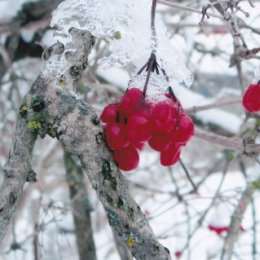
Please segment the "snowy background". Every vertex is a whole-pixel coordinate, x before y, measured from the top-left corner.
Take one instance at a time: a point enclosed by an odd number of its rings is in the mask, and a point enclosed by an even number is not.
[[[158,155],[147,146],[141,155],[141,163],[137,170],[125,173],[132,194],[150,221],[151,226],[160,242],[170,250],[173,259],[184,259],[199,260],[219,259],[227,231],[220,234],[209,230],[209,225],[220,227],[227,227],[239,199],[248,182],[260,180],[260,167],[255,158],[224,149],[220,146],[194,137],[182,151],[182,159],[198,189],[197,193],[192,193],[192,188],[180,164],[167,168],[160,166]],[[240,99],[244,88],[254,80],[254,73],[259,67],[259,59],[246,60],[242,64],[243,85],[241,90],[236,66],[230,68],[229,63],[233,50],[233,40],[223,20],[212,17],[200,28],[201,14],[182,9],[183,6],[200,11],[204,1],[172,1],[181,3],[179,8],[160,3],[157,9],[156,27],[158,32],[158,61],[166,70],[170,77],[170,82],[176,95],[181,101],[185,109],[213,104],[213,108],[191,114],[196,125],[206,130],[227,136],[235,136],[246,137],[253,132],[256,124],[260,125],[259,116],[248,118],[239,102],[231,102]],[[44,29],[38,42],[43,48],[50,45],[58,39],[62,41],[69,41],[67,31],[71,26],[92,31],[97,38],[97,43],[89,58],[90,67],[83,77],[84,90],[82,96],[95,107],[99,115],[106,105],[118,99],[127,87],[130,79],[134,79],[137,84],[142,85],[143,81],[135,78],[136,72],[146,61],[151,50],[149,19],[149,1],[110,1],[106,4],[102,1],[71,1],[64,2],[54,13],[51,25],[59,27],[53,37],[54,28]],[[34,231],[34,223],[38,222],[41,228],[38,232],[40,248],[40,260],[78,259],[72,216],[63,160],[63,149],[56,139],[48,138],[39,139],[34,150],[33,167],[38,177],[38,183],[26,186],[15,217],[0,251],[0,260],[27,259],[34,259],[33,245]],[[0,85],[0,167],[7,159],[19,103],[41,70],[48,70],[48,64],[44,64],[40,57],[26,57],[12,62],[2,79]],[[259,191],[255,191],[253,198],[242,220],[242,228],[232,259],[251,260],[260,259],[259,223],[260,219],[259,202]],[[119,260],[115,245],[114,239],[103,208],[86,179],[90,202],[95,210],[91,213],[98,260]],[[255,8],[250,7],[248,1],[242,1],[240,6],[251,14],[247,19],[241,12],[237,14],[248,26],[241,29],[249,49],[260,47],[260,2],[254,0]],[[26,0],[0,0],[0,24],[13,23]],[[19,30],[20,37],[29,44],[38,32],[38,26],[22,25]],[[0,31],[1,55],[11,33]],[[163,90],[167,83],[156,80]],[[72,13],[79,19],[70,19]],[[120,40],[114,37],[120,31]],[[181,257],[177,258],[176,253],[182,252]],[[210,9],[211,13],[217,14],[216,10]],[[250,28],[258,29],[257,34]],[[221,105],[226,100],[229,105]]]

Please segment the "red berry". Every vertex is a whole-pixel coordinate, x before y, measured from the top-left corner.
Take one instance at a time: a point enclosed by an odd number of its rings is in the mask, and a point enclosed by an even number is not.
[[[161,102],[157,104],[156,104],[152,112],[152,120],[153,129],[154,131],[163,132],[170,132],[175,126],[176,121],[178,118],[178,111],[175,107],[173,103]]]
[[[176,145],[173,143],[171,143],[166,149],[162,151],[160,157],[160,161],[163,166],[170,166],[174,164],[179,160],[181,151],[180,146]]]
[[[161,151],[165,149],[169,146],[171,140],[171,136],[167,133],[160,133],[156,132],[158,133],[153,133],[153,134],[150,140],[149,139],[149,144],[153,149],[157,151]]]
[[[130,115],[136,111],[138,111],[139,108],[144,105],[143,95],[141,90],[136,88],[132,88],[128,90],[127,90],[123,97],[122,98],[119,104],[119,110],[127,115]]]
[[[182,252],[180,251],[176,251],[175,253],[175,257],[178,259],[182,256]]]
[[[126,135],[125,126],[117,124],[109,124],[105,127],[105,131],[106,141],[108,145],[111,149],[119,149],[125,147],[129,144],[129,142]]]
[[[219,226],[209,225],[208,228],[209,230],[214,232],[218,235],[220,235],[224,232],[227,232],[228,231],[228,227],[226,226],[221,226],[223,227]]]
[[[250,84],[248,88],[245,90],[242,101],[244,108],[249,112],[256,112],[260,111],[260,84]]]
[[[133,145],[136,149],[141,150],[144,148],[145,142],[138,142],[140,143],[136,143]]]
[[[100,117],[103,122],[106,123],[115,123],[116,121],[118,109],[118,104],[111,104],[107,106],[106,106],[103,111]]]
[[[214,232],[218,235],[220,235],[224,232],[228,232],[229,228],[226,226],[219,226],[209,225],[208,228],[209,230]],[[243,227],[241,225],[240,227],[240,231],[243,232],[245,231]]]
[[[171,132],[171,136],[175,143],[179,145],[185,145],[191,138],[194,134],[194,124],[192,120],[188,115],[184,114],[180,117],[180,120],[178,126],[176,130],[175,129]]]
[[[117,163],[119,168],[125,171],[129,171],[134,169],[137,168],[137,167],[139,163],[139,155],[136,149],[130,145],[126,147],[121,149],[119,149],[114,151],[114,158]]]
[[[131,116],[130,116],[128,120],[127,127],[127,134],[128,138],[132,145],[133,144],[140,143],[140,142],[144,142],[150,139],[152,134],[151,132],[149,120],[143,116],[141,115],[135,114]]]

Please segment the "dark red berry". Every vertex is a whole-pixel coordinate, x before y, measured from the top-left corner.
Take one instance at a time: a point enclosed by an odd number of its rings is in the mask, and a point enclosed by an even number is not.
[[[144,104],[142,91],[136,88],[132,88],[128,90],[127,91],[122,98],[119,104],[119,110],[127,115],[131,115],[132,114],[136,111],[140,110],[141,108]]]
[[[178,112],[174,105],[171,103],[163,102],[159,102],[161,103],[156,104],[152,112],[152,122],[153,130],[159,132],[169,132],[174,128],[176,124],[176,120],[178,119]]]
[[[171,136],[167,133],[162,133],[156,132],[158,133],[153,133],[152,137],[151,138],[148,143],[154,150],[158,151],[162,151],[168,147],[171,141]]]
[[[224,232],[228,232],[229,228],[226,226],[221,226],[209,225],[208,228],[209,230],[214,232],[218,235],[220,235]],[[243,232],[245,231],[243,227],[241,225],[240,227],[240,231]]]
[[[209,225],[208,228],[209,230],[215,232],[217,235],[221,235],[223,232],[227,232],[228,231],[228,227],[226,226],[219,226]]]
[[[248,88],[244,91],[242,102],[245,109],[249,112],[256,112],[260,111],[260,84],[250,84]]]
[[[171,166],[173,165],[179,160],[181,151],[180,146],[176,145],[173,143],[171,143],[166,149],[161,152],[160,157],[160,161],[163,166]]]
[[[106,123],[115,123],[116,121],[117,114],[118,104],[111,104],[107,106],[106,106],[103,111],[100,117],[103,122]]]
[[[116,124],[108,124],[105,128],[105,133],[107,145],[113,150],[122,148],[126,147],[129,143],[129,141],[127,138],[126,133],[125,126],[121,125],[114,123]]]
[[[133,169],[137,168],[137,167],[139,163],[139,155],[136,149],[130,145],[126,147],[121,149],[119,149],[114,151],[114,158],[117,163],[118,163],[118,167],[122,170],[127,171],[133,170]]]
[[[127,135],[130,142],[132,145],[142,142],[144,142],[150,139],[152,135],[152,134],[149,121],[147,118],[141,115],[135,114],[133,114],[133,115],[129,117],[127,127]]]
[[[133,144],[133,145],[136,149],[141,150],[144,148],[145,142],[141,142],[137,143]]]
[[[171,133],[172,140],[177,144],[180,145],[185,145],[191,138],[194,134],[194,124],[192,120],[188,115],[184,114],[180,117],[180,119],[176,130],[175,128]]]
[[[180,251],[176,251],[175,253],[175,257],[178,259],[182,256],[182,252]]]

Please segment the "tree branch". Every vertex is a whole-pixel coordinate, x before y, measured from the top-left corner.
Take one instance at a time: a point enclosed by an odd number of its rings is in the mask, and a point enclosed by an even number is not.
[[[253,196],[254,190],[254,186],[250,183],[249,183],[243,193],[239,201],[231,218],[231,222],[228,229],[228,234],[225,240],[224,245],[223,252],[222,250],[221,260],[231,260],[234,250],[235,242],[237,241],[241,228],[241,222],[244,215],[248,206],[251,202]]]
[[[77,44],[76,53],[69,53],[66,49],[61,53],[53,55],[65,55],[69,63],[74,62],[63,75],[64,86],[60,87],[57,83],[57,78],[48,74],[45,79],[43,75],[39,76],[33,85],[31,91],[26,97],[26,103],[22,106],[29,108],[23,121],[23,128],[29,136],[25,136],[21,141],[21,146],[16,147],[16,153],[11,152],[9,160],[14,161],[13,157],[20,162],[23,157],[23,162],[26,166],[26,173],[22,179],[20,169],[23,165],[9,165],[10,171],[14,168],[18,171],[13,180],[17,184],[12,190],[12,195],[10,200],[10,191],[6,195],[5,181],[0,192],[0,197],[7,198],[8,203],[1,205],[0,217],[2,225],[1,231],[1,237],[3,240],[3,235],[11,216],[15,209],[13,199],[14,194],[17,194],[15,198],[15,203],[19,196],[26,179],[27,173],[30,168],[31,150],[35,139],[31,140],[30,136],[35,137],[35,130],[42,138],[48,133],[58,138],[63,144],[66,151],[78,155],[91,183],[104,207],[107,213],[108,219],[111,226],[128,247],[134,257],[138,260],[166,260],[171,259],[168,250],[159,243],[139,206],[132,198],[129,191],[124,178],[115,163],[111,152],[107,147],[105,143],[102,127],[99,125],[95,111],[82,100],[70,94],[71,85],[76,86],[81,74],[85,67],[87,58],[93,45],[93,36],[88,32],[71,28],[69,31],[72,36],[73,43]],[[21,126],[18,124],[16,136],[20,136]],[[26,150],[28,157],[25,158],[20,149]],[[8,213],[8,221],[4,221],[7,213]],[[30,127],[30,131],[25,127]]]
[[[28,130],[26,124],[26,120],[19,116],[18,117],[15,134],[13,142],[12,147],[9,154],[9,158],[5,166],[1,171],[4,177],[0,192],[0,244],[3,239],[8,225],[15,210],[17,204],[17,200],[21,195],[23,187],[26,181],[34,181],[34,174],[31,168],[31,164],[30,164],[32,153],[33,148],[37,135],[35,132]]]
[[[246,154],[251,154],[260,153],[260,145],[248,142],[244,139],[238,138],[239,137],[235,137],[229,138],[231,137],[226,137],[205,131],[197,127],[196,126],[195,135],[195,136],[206,141],[223,146],[226,148],[231,149],[237,151],[243,152]]]

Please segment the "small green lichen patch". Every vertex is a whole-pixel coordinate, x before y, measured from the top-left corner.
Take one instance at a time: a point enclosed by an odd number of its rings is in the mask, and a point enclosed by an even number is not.
[[[135,246],[135,242],[133,238],[131,237],[129,237],[127,241],[127,244],[129,248],[131,248]]]
[[[52,127],[54,126],[49,126],[47,132],[48,135],[53,138],[58,138],[58,134],[56,128]]]
[[[123,238],[126,242],[129,248],[132,248],[136,246],[136,244],[141,242],[142,241],[141,237],[139,233],[126,231],[127,232],[123,233]]]
[[[29,109],[27,105],[26,104],[22,104],[19,110],[19,113],[21,117],[25,118],[26,115]]]
[[[26,105],[22,105],[20,109],[20,110],[24,111],[28,111],[28,106]]]
[[[227,161],[232,161],[234,158],[234,151],[229,150],[225,149],[224,152],[225,157]]]
[[[114,36],[115,39],[118,40],[122,38],[121,32],[120,31],[116,31],[113,36]]]
[[[57,85],[61,87],[64,87],[65,85],[65,81],[63,77],[60,77],[57,81]]]
[[[40,129],[41,129],[42,125],[39,121],[33,120],[32,120],[28,122],[26,126],[27,126],[27,128],[34,131]]]
[[[253,181],[252,184],[253,188],[256,190],[260,190],[260,180],[255,180],[257,181]]]

